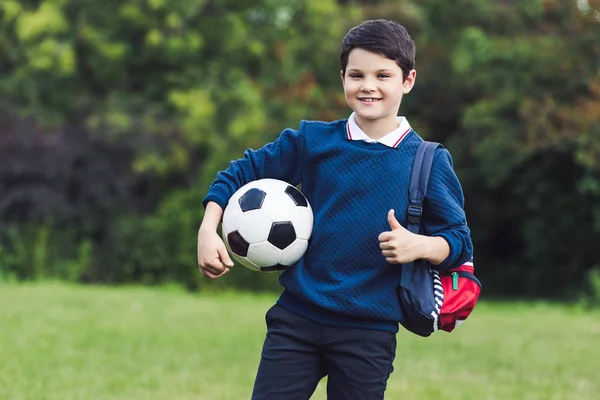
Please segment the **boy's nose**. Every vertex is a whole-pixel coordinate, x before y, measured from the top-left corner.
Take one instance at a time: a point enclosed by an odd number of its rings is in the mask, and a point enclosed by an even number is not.
[[[371,92],[375,91],[375,87],[373,85],[365,84],[361,87],[361,91],[364,92]]]
[[[375,82],[372,77],[368,76],[366,76],[363,82],[361,89],[362,92],[372,92],[376,90],[376,86]]]

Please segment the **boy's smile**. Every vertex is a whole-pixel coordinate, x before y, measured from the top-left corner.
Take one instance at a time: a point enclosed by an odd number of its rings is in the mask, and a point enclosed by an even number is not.
[[[360,101],[364,103],[373,103],[377,102],[381,100],[380,98],[366,97],[359,97],[359,101]]]
[[[363,131],[373,139],[378,139],[397,128],[396,117],[399,109],[403,94],[409,93],[413,86],[416,78],[416,71],[412,70],[404,80],[402,70],[395,61],[375,53],[359,48],[354,48],[349,54],[346,71],[341,74],[346,100],[351,109],[356,112],[356,121]]]

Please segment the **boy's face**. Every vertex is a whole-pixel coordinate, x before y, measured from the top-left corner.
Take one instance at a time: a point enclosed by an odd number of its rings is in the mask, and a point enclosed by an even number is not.
[[[395,61],[360,48],[354,48],[349,54],[346,72],[341,71],[343,86],[347,103],[356,114],[357,122],[366,122],[370,124],[381,121],[395,124],[397,115],[403,95],[409,93],[413,86],[416,78],[416,71],[412,69],[404,81],[402,70]]]

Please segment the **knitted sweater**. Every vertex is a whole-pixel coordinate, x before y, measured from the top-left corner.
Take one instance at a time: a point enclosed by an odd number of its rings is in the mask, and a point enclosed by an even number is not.
[[[231,195],[244,184],[257,179],[268,178],[280,179],[294,185],[301,184],[302,191],[312,206],[314,214],[314,227],[307,251],[301,260],[283,272],[279,278],[284,290],[278,301],[280,305],[315,322],[333,326],[374,329],[396,332],[403,316],[395,293],[400,283],[401,266],[387,263],[379,247],[378,234],[391,229],[387,220],[388,211],[393,208],[398,221],[405,227],[408,202],[408,187],[415,151],[422,139],[412,129],[395,149],[381,144],[347,140],[345,119],[329,123],[302,121],[299,130],[285,129],[278,139],[257,150],[247,150],[242,159],[232,161],[228,169],[219,172],[203,202],[214,201],[224,209]],[[472,245],[464,211],[464,198],[461,186],[453,170],[449,151],[438,147],[435,155],[421,222],[423,235],[443,237],[449,243],[450,255],[437,268],[443,269],[458,266],[472,257]]]

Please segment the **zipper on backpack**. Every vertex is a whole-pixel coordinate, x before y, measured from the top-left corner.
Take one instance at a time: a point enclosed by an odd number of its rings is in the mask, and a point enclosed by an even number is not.
[[[475,282],[481,289],[482,285],[478,278],[473,275],[472,273],[465,271],[454,271],[452,272],[445,272],[444,275],[448,275],[452,276],[452,286],[453,290],[458,290],[458,278],[460,277],[468,279],[474,282]]]
[[[481,283],[477,277],[471,273],[466,271],[455,271],[451,273],[453,274],[452,275],[456,274],[458,276],[457,277],[470,279],[471,280],[477,284],[477,286],[481,287]]]
[[[458,289],[458,279],[459,275],[457,272],[453,272],[451,273],[452,277],[452,284],[453,290],[457,291]]]

